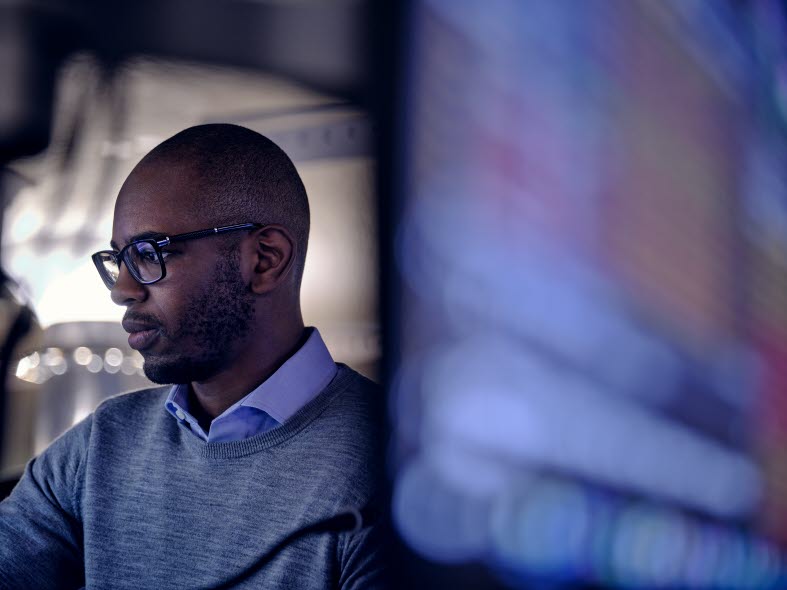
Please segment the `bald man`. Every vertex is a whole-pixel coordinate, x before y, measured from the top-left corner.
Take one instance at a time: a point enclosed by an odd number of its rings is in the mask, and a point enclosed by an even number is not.
[[[94,253],[93,261],[114,302],[126,308],[123,323],[131,347],[141,352],[147,377],[161,386],[111,398],[29,463],[19,484],[0,506],[0,588],[373,588],[385,585],[379,526],[369,517],[379,472],[380,393],[372,383],[344,365],[334,363],[317,330],[304,327],[299,296],[309,233],[309,207],[304,187],[290,159],[270,139],[235,125],[204,125],[185,130],[159,145],[136,166],[120,190],[115,209],[111,249]]]

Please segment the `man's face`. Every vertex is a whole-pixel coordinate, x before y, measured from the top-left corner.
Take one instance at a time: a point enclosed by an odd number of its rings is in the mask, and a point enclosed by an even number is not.
[[[113,302],[127,307],[123,326],[132,332],[131,341],[141,349],[146,377],[157,383],[183,383],[204,381],[231,366],[233,360],[242,350],[254,316],[254,296],[242,279],[239,249],[226,252],[220,239],[208,238],[177,243],[165,249],[166,277],[157,283],[148,286],[136,283],[125,267],[121,265],[121,276],[112,291]],[[211,227],[214,223],[193,214],[199,211],[199,182],[187,168],[153,164],[135,172],[124,184],[116,204],[113,228],[113,247],[119,249],[143,234],[158,233],[160,237]]]

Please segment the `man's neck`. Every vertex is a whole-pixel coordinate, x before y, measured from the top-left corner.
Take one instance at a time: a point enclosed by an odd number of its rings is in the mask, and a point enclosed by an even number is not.
[[[240,351],[238,357],[229,368],[203,382],[191,382],[190,387],[190,401],[193,399],[199,407],[192,412],[206,431],[203,421],[207,424],[260,385],[266,380],[303,345],[308,335],[301,320],[289,329],[277,334],[267,334],[268,338],[258,337],[244,350]]]

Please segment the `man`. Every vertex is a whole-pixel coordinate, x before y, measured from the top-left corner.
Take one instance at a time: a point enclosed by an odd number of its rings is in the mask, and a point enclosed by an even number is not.
[[[115,303],[126,308],[123,324],[131,346],[142,353],[145,373],[155,383],[172,384],[111,398],[32,461],[11,496],[0,505],[0,588],[370,588],[383,584],[378,527],[341,514],[368,507],[375,492],[381,395],[373,384],[344,365],[335,365],[317,330],[304,328],[298,299],[309,231],[309,209],[304,187],[290,160],[270,139],[234,125],[204,125],[185,130],[159,145],[136,166],[120,190],[115,209],[111,250],[95,253],[93,260]]]

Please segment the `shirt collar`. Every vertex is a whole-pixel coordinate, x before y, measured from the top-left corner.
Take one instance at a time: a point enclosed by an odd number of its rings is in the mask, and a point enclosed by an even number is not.
[[[264,411],[280,423],[284,422],[320,393],[333,379],[338,370],[317,329],[312,327],[311,333],[302,347],[292,356],[272,375],[253,391],[240,401],[239,406],[252,407]]]
[[[309,334],[305,343],[283,365],[258,387],[234,404],[213,421],[226,417],[240,407],[254,408],[265,412],[280,424],[288,419],[315,397],[330,383],[338,370],[317,328],[308,328]],[[166,409],[178,419],[187,421],[194,431],[195,426],[201,431],[196,421],[189,412],[188,403],[188,383],[172,386],[165,404]]]

